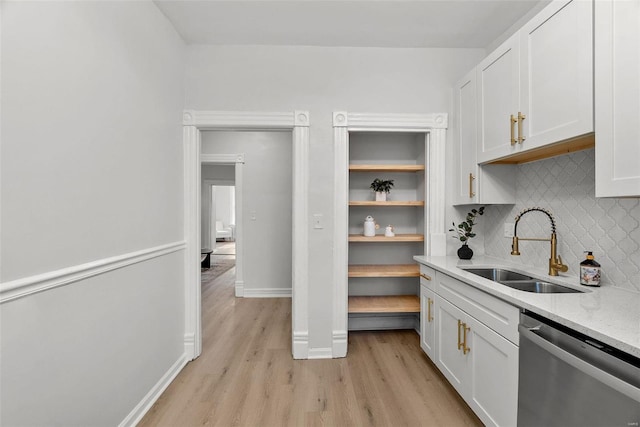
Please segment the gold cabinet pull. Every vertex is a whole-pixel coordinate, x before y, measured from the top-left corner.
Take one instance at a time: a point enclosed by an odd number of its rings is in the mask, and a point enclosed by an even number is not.
[[[522,125],[523,121],[526,117],[525,115],[524,115],[520,112],[518,112],[517,123],[518,121],[518,137],[517,139],[518,143],[522,143],[526,139],[523,135]]]
[[[464,324],[461,320],[458,319],[458,332],[457,330],[458,338],[458,350],[462,349],[463,347],[463,343],[461,339],[461,326],[465,325]]]
[[[425,274],[421,273],[420,276],[426,280],[431,281],[432,279],[431,277]]]
[[[463,353],[464,354],[466,355],[470,350],[470,349],[467,345],[467,332],[470,331],[470,327],[467,327],[466,323],[462,323],[463,329],[463,341],[462,345]]]
[[[469,173],[469,197],[472,198],[475,196],[475,192],[473,192],[473,182],[475,178],[472,173]]]
[[[518,122],[518,119],[512,115],[510,117],[510,142],[512,146],[516,144],[517,141],[515,137],[514,124]]]
[[[427,298],[428,306],[427,320],[429,323],[433,321],[432,312],[432,307],[433,301],[431,298]]]

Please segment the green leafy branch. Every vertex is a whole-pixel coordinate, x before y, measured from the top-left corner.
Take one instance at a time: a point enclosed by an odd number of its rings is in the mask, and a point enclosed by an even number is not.
[[[378,192],[382,192],[389,193],[394,185],[394,180],[382,180],[378,178],[377,178],[371,183],[370,187],[373,191]]]
[[[473,226],[476,225],[476,220],[477,216],[483,216],[485,207],[483,206],[478,209],[472,209],[471,212],[468,212],[465,220],[456,226],[452,221],[453,228],[448,230],[455,233],[453,238],[458,239],[462,242],[466,242],[477,235],[473,231]]]

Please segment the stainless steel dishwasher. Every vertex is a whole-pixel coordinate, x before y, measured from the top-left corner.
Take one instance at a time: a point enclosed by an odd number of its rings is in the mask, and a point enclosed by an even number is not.
[[[602,427],[606,426],[637,427],[640,422],[640,359],[622,352],[534,313],[526,312],[521,314],[519,329],[520,337],[518,415],[518,427],[585,426]]]

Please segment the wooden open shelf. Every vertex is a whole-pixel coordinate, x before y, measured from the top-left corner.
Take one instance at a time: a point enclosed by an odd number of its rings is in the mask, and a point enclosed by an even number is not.
[[[425,205],[425,201],[350,201],[348,206],[416,206],[420,207]]]
[[[419,266],[416,264],[405,264],[383,265],[348,265],[348,277],[419,277]]]
[[[367,237],[360,234],[350,234],[348,240],[349,242],[356,243],[361,243],[365,242],[374,243],[380,243],[403,242],[424,242],[424,235],[420,234],[396,234],[395,237],[387,237],[383,235],[378,235],[371,237]]]
[[[348,301],[348,313],[420,313],[420,300],[418,296],[414,295],[391,295],[389,296],[349,296]]]
[[[416,172],[425,170],[425,165],[414,165],[392,164],[349,164],[349,172]]]

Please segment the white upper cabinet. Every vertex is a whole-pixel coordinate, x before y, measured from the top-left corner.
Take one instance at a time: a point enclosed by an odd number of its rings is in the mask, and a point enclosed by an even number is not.
[[[640,197],[640,0],[597,0],[595,4],[595,72],[596,120],[596,197]]]
[[[477,153],[478,127],[478,101],[477,74],[475,68],[454,85],[454,153],[454,170],[456,187],[454,205],[476,204],[480,203],[489,204],[510,204],[515,203],[515,171],[512,165],[494,165],[478,166]]]
[[[551,3],[515,34],[479,64],[478,70],[480,129],[477,154],[479,163],[485,163],[593,132],[593,2],[583,0],[556,0]]]
[[[519,34],[517,33],[505,42],[481,62],[477,67],[479,135],[477,155],[477,162],[482,163],[512,154],[521,148],[511,143],[515,124],[511,123],[510,117],[517,113],[520,101],[519,88],[520,81],[519,68]]]
[[[456,171],[456,191],[455,204],[468,204],[477,203],[477,183],[478,169],[476,152],[477,148],[477,137],[476,78],[475,68],[454,85],[454,122],[455,154],[454,167]]]
[[[520,110],[526,117],[522,122],[524,140],[520,142],[524,149],[531,149],[593,132],[593,2],[584,0],[554,1],[520,30],[520,93],[521,103]]]

